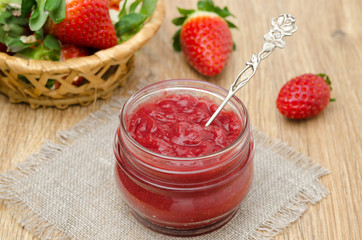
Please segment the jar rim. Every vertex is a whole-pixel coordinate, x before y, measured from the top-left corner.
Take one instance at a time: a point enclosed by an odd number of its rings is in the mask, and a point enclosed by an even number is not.
[[[231,99],[236,102],[239,106],[235,105],[238,109],[240,105],[241,111],[245,119],[245,123],[240,133],[236,139],[230,144],[226,147],[218,151],[205,155],[194,157],[182,157],[166,156],[159,153],[153,151],[143,146],[134,139],[130,134],[126,125],[125,117],[126,109],[135,98],[144,91],[155,87],[159,85],[164,84],[171,83],[169,84],[175,83],[179,81],[185,81],[189,83],[201,84],[206,87],[207,86],[215,88],[224,93],[225,93],[225,98],[228,92],[226,89],[214,84],[207,82],[199,80],[189,79],[170,79],[168,80],[163,80],[149,85],[139,90],[130,96],[124,104],[120,112],[121,123],[120,125],[122,128],[128,141],[129,141],[136,147],[142,151],[152,156],[162,159],[172,160],[179,161],[195,161],[195,160],[199,161],[204,159],[208,159],[212,157],[216,157],[225,153],[237,145],[245,139],[250,132],[251,131],[247,131],[250,127],[250,121],[247,109],[240,99],[234,95]]]

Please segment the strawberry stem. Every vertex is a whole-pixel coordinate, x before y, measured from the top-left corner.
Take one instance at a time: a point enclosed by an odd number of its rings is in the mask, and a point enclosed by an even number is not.
[[[331,84],[331,80],[330,80],[329,76],[323,73],[320,73],[316,75],[319,76],[323,78],[330,87],[330,90],[332,90]]]
[[[315,75],[322,77],[329,86],[331,91],[332,89],[332,84],[330,79],[329,76],[323,73],[320,73]],[[330,102],[334,102],[337,100],[334,98],[330,98],[329,102],[330,100]]]

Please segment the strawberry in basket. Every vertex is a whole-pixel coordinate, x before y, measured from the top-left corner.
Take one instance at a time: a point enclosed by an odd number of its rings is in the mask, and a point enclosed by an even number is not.
[[[76,45],[96,48],[99,49],[104,49],[112,47],[117,44],[117,37],[115,29],[111,21],[109,13],[109,2],[104,0],[85,0],[81,1],[75,0],[67,0],[65,8],[66,10],[66,18],[59,23],[55,23],[50,21],[47,29],[49,33],[53,35],[62,42],[69,43]]]
[[[157,0],[145,0],[141,1],[137,0],[126,6],[127,0],[125,0],[122,8],[120,9],[121,0],[25,0],[8,0],[6,1],[0,1],[0,44],[3,44],[3,50],[12,55],[28,59],[34,59],[58,61],[63,61],[70,58],[86,56],[100,50],[110,48],[127,40],[135,34],[142,28],[143,24],[151,15],[156,8]],[[51,89],[60,85],[55,80],[51,80],[46,86]],[[73,85],[81,85],[83,78],[77,77],[73,80]],[[110,15],[111,10],[116,12],[112,22]],[[21,77],[21,79],[26,81],[26,77]],[[69,49],[71,49],[72,54],[69,54]]]
[[[118,8],[122,0],[84,0],[80,1],[74,0],[29,0],[25,1],[17,0],[0,1],[0,42],[7,46],[8,52],[19,53],[28,48],[35,48],[41,45],[49,50],[56,50],[60,51],[59,45],[64,43],[82,47],[89,47],[95,51],[112,47],[123,42],[131,37],[141,29],[143,24],[156,8],[157,0],[145,0],[141,1],[137,0],[130,4],[128,10],[126,7],[127,0],[125,1],[121,10]],[[111,9],[117,11],[116,19],[113,23],[109,13]],[[43,56],[38,59],[52,60],[57,60],[52,57]],[[30,41],[30,36],[33,41]]]

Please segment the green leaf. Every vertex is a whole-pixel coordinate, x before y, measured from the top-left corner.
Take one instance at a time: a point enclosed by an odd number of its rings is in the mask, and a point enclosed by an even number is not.
[[[188,15],[193,13],[196,11],[192,9],[187,9],[177,8],[179,13],[184,16],[188,16]]]
[[[45,47],[50,49],[53,50],[59,50],[61,49],[61,45],[58,39],[57,38],[50,34],[49,34],[45,37],[44,41],[44,45]]]
[[[46,0],[45,5],[45,10],[50,12],[55,10],[59,7],[62,2],[66,2],[65,1],[59,0]]]
[[[35,34],[36,39],[41,40],[43,40],[44,36],[44,33],[43,28],[40,29],[34,32]]]
[[[172,20],[172,23],[177,26],[179,26],[183,25],[183,24],[187,18],[188,17],[178,17],[180,18],[176,18]]]
[[[10,19],[11,23],[21,26],[26,27],[28,27],[28,20],[27,18],[19,17],[12,17],[11,21]]]
[[[17,56],[33,59],[48,60],[59,61],[60,57],[60,51],[55,49],[51,49],[47,48],[44,44],[39,44],[34,47],[30,48],[26,48],[18,53]]]
[[[29,14],[35,5],[36,1],[37,0],[23,0],[21,4],[21,16],[24,17],[28,17]]]
[[[49,89],[51,89],[55,83],[57,81],[54,79],[48,79],[47,84],[46,82],[46,87]]]
[[[215,8],[214,4],[212,0],[205,0],[205,7],[206,9],[204,10],[209,11],[214,11],[215,9]]]
[[[45,23],[47,19],[49,13],[45,12],[45,0],[37,0],[37,7],[34,11],[29,19],[29,25],[31,30],[34,31],[39,30]]]
[[[174,50],[179,52],[183,49],[181,47],[180,36],[181,30],[178,30],[173,36],[172,38],[173,42],[173,46]]]
[[[5,44],[7,45],[11,52],[18,52],[24,50],[22,49],[26,49],[30,46],[34,45],[33,43],[29,44],[27,44],[23,42],[19,39],[15,38],[7,38]]]
[[[0,26],[0,42],[4,44],[5,44],[6,38],[6,33]]]
[[[14,3],[20,5],[21,5],[21,1],[23,0],[0,0],[0,8],[3,8],[10,3]]]
[[[135,28],[146,20],[145,16],[142,15],[137,13],[130,13],[130,14],[125,16],[118,22],[115,25],[116,32],[118,37],[125,33],[130,31]]]
[[[205,1],[199,1],[197,5],[198,10],[206,10]]]
[[[213,12],[215,11],[215,7],[212,1],[213,0],[206,0],[202,1],[199,1],[198,4],[198,9],[201,10]]]
[[[147,17],[151,16],[153,13],[156,7],[158,0],[144,0],[141,8],[140,13],[141,14]]]
[[[20,16],[16,17],[12,15],[13,8],[9,5],[5,8],[0,9],[0,41],[9,47],[12,51],[16,51],[20,50],[24,48],[23,44],[20,40],[21,35],[29,35],[30,33],[28,29],[28,20]],[[0,3],[0,5],[5,2]]]
[[[126,6],[127,4],[127,0],[125,0],[122,8],[118,16],[119,20],[120,19],[125,16],[127,15]]]
[[[12,17],[12,15],[10,11],[9,11],[5,11],[1,13],[0,16],[0,23],[5,23],[8,21],[6,20]]]
[[[137,27],[123,34],[119,37],[119,41],[118,43],[120,44],[128,40],[134,36],[142,27],[142,25],[138,25]]]
[[[224,9],[218,8],[220,7],[215,7],[215,13],[216,13],[223,18],[225,18],[229,16],[233,16],[233,14],[231,14],[227,7],[224,7]]]
[[[148,17],[152,15],[156,7],[158,0],[137,0],[133,3],[131,5],[129,9],[129,13],[127,13],[126,4],[127,0],[123,4],[123,6],[118,16],[119,20],[115,25],[116,32],[119,42],[123,42],[130,38],[138,32]],[[142,5],[138,14],[136,11],[138,6],[142,1]]]
[[[332,89],[333,91],[332,87],[332,84],[330,79],[329,76],[323,73],[319,73],[321,74],[315,74],[318,76],[322,77],[329,86],[331,91]]]
[[[228,24],[229,28],[236,28],[237,30],[237,26],[230,22],[231,21],[226,20],[227,24]]]
[[[129,13],[134,13],[136,9],[142,1],[143,0],[137,0],[131,4],[129,9]]]
[[[10,36],[16,37],[20,37],[22,35],[26,33],[26,29],[23,26],[11,23],[9,25],[10,27],[9,31],[6,33]]]
[[[65,19],[66,15],[66,4],[64,0],[58,0],[59,2],[59,3],[58,7],[51,11],[50,10],[49,16],[54,23],[56,23],[56,24],[61,22]],[[52,0],[47,0],[47,3],[51,1],[54,1]]]

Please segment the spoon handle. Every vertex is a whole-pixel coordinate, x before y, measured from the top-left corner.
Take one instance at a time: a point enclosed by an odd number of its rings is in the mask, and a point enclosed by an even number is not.
[[[269,32],[264,35],[264,39],[265,41],[262,50],[257,54],[252,54],[250,61],[246,62],[246,66],[237,76],[234,81],[230,86],[228,94],[224,100],[208,121],[205,126],[208,127],[221,111],[235,93],[241,88],[248,83],[248,82],[254,75],[259,66],[260,62],[271,54],[276,47],[283,48],[285,47],[286,43],[283,39],[284,36],[290,36],[297,30],[297,26],[295,24],[295,18],[288,14],[283,14],[278,17],[274,18],[271,23],[273,27]]]

